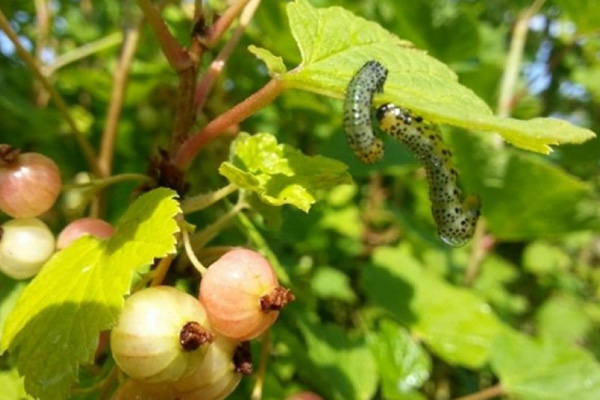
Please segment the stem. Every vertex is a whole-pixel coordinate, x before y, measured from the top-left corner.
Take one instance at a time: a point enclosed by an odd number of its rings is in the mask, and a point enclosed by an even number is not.
[[[48,37],[51,17],[51,13],[48,0],[35,0],[34,2],[36,11],[37,29],[36,41],[34,55],[35,53],[35,59],[41,64],[43,64],[42,59],[43,50],[48,46]],[[34,81],[34,87],[37,106],[45,108],[49,99],[49,95],[47,91],[41,89],[39,81]]]
[[[121,32],[116,32],[107,36],[92,42],[88,43],[77,48],[66,52],[56,58],[52,64],[44,68],[44,73],[46,76],[50,76],[59,69],[71,63],[82,59],[91,55],[112,47],[116,46],[123,41],[123,36]]]
[[[482,240],[486,234],[487,225],[484,219],[480,219],[477,224],[474,235],[471,250],[468,261],[465,274],[464,281],[465,286],[470,287],[474,282],[479,272],[481,264],[485,258],[489,251],[489,247],[484,245]]]
[[[201,231],[194,235],[191,241],[193,248],[197,250],[202,248],[221,232],[241,210],[247,207],[246,202],[239,202],[225,214],[209,225]]]
[[[215,81],[224,68],[227,60],[237,45],[260,3],[260,0],[251,0],[243,10],[238,26],[229,40],[212,63],[196,89],[195,98],[196,107],[198,110],[202,109],[207,97],[210,92]],[[247,3],[249,0],[241,0],[237,3]],[[227,13],[216,22],[219,23]],[[234,7],[233,5],[230,9]]]
[[[521,14],[515,25],[512,36],[508,55],[502,79],[498,104],[497,114],[502,117],[509,117],[513,104],[512,100],[518,77],[520,70],[523,52],[528,32],[528,27],[530,20],[539,10],[545,2],[545,0],[536,0],[530,7]]]
[[[256,379],[253,390],[251,396],[251,400],[260,400],[262,397],[263,388],[266,374],[266,369],[267,363],[271,348],[270,330],[268,330],[263,336],[262,344],[259,363],[259,369],[257,373]]]
[[[139,43],[139,30],[141,26],[141,20],[135,27],[126,31],[122,52],[117,63],[113,78],[113,83],[110,101],[101,143],[101,147],[98,159],[99,169],[104,177],[110,176],[112,168],[112,163],[114,155],[114,147],[126,89],[128,81],[130,67]]]
[[[186,69],[193,65],[193,63],[188,54],[172,35],[168,29],[157,9],[153,5],[150,0],[136,0],[137,4],[142,10],[146,19],[147,19],[157,37],[162,50],[172,68],[173,68],[177,71],[181,71]]]
[[[509,117],[513,104],[514,93],[520,70],[523,52],[528,32],[528,27],[530,19],[537,13],[546,0],[536,0],[528,9],[522,12],[515,25],[512,36],[509,51],[501,83],[500,93],[497,108],[497,114],[502,117]],[[476,228],[470,255],[465,275],[465,286],[471,286],[479,272],[480,265],[489,251],[488,246],[483,245],[482,240],[486,235],[487,225],[483,219],[480,219]],[[496,146],[500,149],[503,145],[503,141],[497,136]]]
[[[23,47],[20,43],[18,36],[12,29],[8,20],[0,8],[0,27],[6,34],[15,47],[18,55],[32,72],[52,98],[58,110],[69,125],[79,146],[83,153],[89,166],[95,175],[99,175],[99,170],[96,161],[95,151],[84,135],[79,129],[75,121],[72,117],[68,106],[65,101],[55,88],[50,83],[46,77],[42,72],[37,62]]]
[[[184,246],[185,251],[188,258],[192,264],[202,277],[204,276],[207,270],[198,259],[195,254],[191,246],[189,235],[187,228],[183,226],[182,233],[182,238]]]
[[[114,381],[118,378],[119,370],[116,365],[112,367],[112,368],[104,383],[103,388],[100,394],[99,395],[99,400],[107,400]]]
[[[210,206],[220,200],[226,197],[239,189],[236,184],[230,184],[213,192],[208,193],[186,198],[181,203],[181,208],[184,214],[195,212],[206,208]]]
[[[153,180],[148,176],[143,174],[133,173],[124,173],[101,179],[94,179],[90,182],[71,184],[63,185],[61,190],[65,191],[73,189],[78,189],[91,187],[96,190],[100,190],[106,187],[114,184],[123,182],[128,181],[136,181],[149,182]]]
[[[455,400],[485,400],[501,396],[506,394],[503,387],[499,384],[480,391],[470,395],[464,396],[454,399]]]
[[[169,255],[160,260],[155,270],[156,272],[152,280],[151,285],[152,287],[161,285],[168,272],[172,262],[174,255]]]
[[[272,78],[265,86],[243,101],[219,116],[206,125],[201,131],[197,132],[188,138],[181,146],[175,157],[175,163],[179,168],[183,170],[187,168],[198,151],[232,125],[239,123],[267,105],[275,99],[285,88],[283,82],[278,79]]]
[[[229,7],[218,19],[210,28],[206,36],[205,44],[208,48],[212,48],[218,41],[231,24],[236,17],[242,10],[248,2],[250,0],[239,0]]]

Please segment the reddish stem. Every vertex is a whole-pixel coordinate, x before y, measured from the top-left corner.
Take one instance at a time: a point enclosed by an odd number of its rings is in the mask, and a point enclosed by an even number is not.
[[[158,40],[162,50],[172,68],[179,72],[191,67],[193,63],[185,49],[180,45],[170,32],[167,27],[158,11],[149,0],[136,0],[136,1],[143,12],[145,17],[151,26]]]
[[[233,21],[246,5],[249,0],[239,0],[228,8],[217,20],[210,28],[205,40],[205,44],[208,48],[212,48],[218,41],[224,33],[229,27]]]
[[[274,78],[258,91],[240,103],[207,124],[203,129],[189,137],[181,146],[175,157],[174,162],[177,167],[183,170],[187,169],[197,152],[216,137],[224,132],[227,128],[244,120],[273,101],[285,88],[281,80]]]

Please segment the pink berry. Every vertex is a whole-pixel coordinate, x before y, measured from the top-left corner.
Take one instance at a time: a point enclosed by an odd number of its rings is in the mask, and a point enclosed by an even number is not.
[[[206,309],[211,326],[218,332],[225,336],[241,341],[250,340],[257,337],[268,329],[278,317],[278,311],[286,304],[294,298],[289,290],[279,286],[274,270],[266,259],[257,252],[240,248],[228,252],[210,266],[202,279],[200,287],[200,300]]]
[[[54,204],[60,192],[62,183],[58,167],[50,158],[37,153],[27,153],[21,154],[16,150],[7,145],[0,145],[0,210],[15,218],[29,218],[38,216],[51,208]]]
[[[57,249],[62,249],[66,247],[74,241],[84,235],[88,234],[98,238],[108,238],[114,234],[114,228],[107,222],[100,219],[92,218],[81,218],[70,223],[60,233],[57,240]]]

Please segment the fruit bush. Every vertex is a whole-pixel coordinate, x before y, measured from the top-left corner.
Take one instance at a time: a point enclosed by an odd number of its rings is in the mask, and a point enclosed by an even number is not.
[[[229,0],[96,2],[35,0],[2,2],[0,15],[0,400],[127,399],[340,399],[506,399],[540,400],[600,398],[600,142],[594,133],[600,126],[600,3],[580,0],[491,1],[407,0]],[[450,247],[435,233],[450,213],[439,191],[468,199],[455,209],[480,214],[472,239],[463,247]],[[380,161],[366,165],[354,154],[370,134],[381,138],[386,151]],[[386,69],[381,89],[354,77],[369,60]],[[396,120],[382,121],[382,110],[400,110]],[[402,136],[407,131],[419,137],[411,141]]]

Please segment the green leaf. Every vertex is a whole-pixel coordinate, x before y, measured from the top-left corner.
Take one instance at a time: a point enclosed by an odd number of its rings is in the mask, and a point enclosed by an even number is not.
[[[325,299],[336,299],[353,304],[357,299],[355,294],[350,284],[350,281],[347,275],[336,269],[329,267],[319,267],[312,278],[311,285],[312,292],[318,297]]]
[[[311,374],[321,393],[327,394],[326,398],[334,400],[345,400],[349,399],[362,400],[371,399],[376,389],[377,380],[376,365],[364,339],[360,338],[355,339],[349,338],[346,332],[336,325],[317,325],[301,324],[301,330],[306,343],[305,351],[314,368]]]
[[[600,3],[595,0],[557,0],[556,2],[559,7],[563,11],[575,22],[577,31],[580,34],[594,34],[598,32],[598,28],[600,25]]]
[[[537,331],[542,336],[546,336],[573,344],[584,343],[587,335],[594,327],[593,322],[587,313],[583,302],[569,296],[559,296],[557,295],[547,300],[538,310],[536,315]]]
[[[384,320],[380,323],[378,332],[368,335],[368,342],[376,362],[382,383],[383,397],[387,399],[405,399],[407,394],[412,392],[421,387],[423,383],[429,379],[431,368],[431,360],[428,354],[419,344],[415,342],[404,328],[389,320]]]
[[[541,277],[546,275],[554,277],[567,271],[570,267],[572,262],[570,256],[563,250],[560,247],[547,242],[539,240],[529,244],[525,249],[523,256],[523,265],[525,270]]]
[[[4,327],[6,319],[13,309],[18,298],[27,285],[25,282],[14,280],[0,273],[0,339],[2,336],[2,331]]]
[[[269,51],[263,48],[258,47],[251,44],[248,48],[249,51],[266,64],[267,67],[273,76],[277,76],[285,73],[287,70],[282,58],[274,55]]]
[[[0,400],[22,400],[31,399],[25,391],[23,383],[23,378],[19,377],[18,373],[15,368],[10,370],[0,370]]]
[[[546,338],[542,340],[534,340],[516,332],[510,332],[506,330],[493,345],[491,363],[493,368],[499,376],[503,387],[512,397],[525,400],[562,400],[566,399],[589,400],[597,400],[600,396],[600,366],[590,354],[579,348],[567,345],[562,341],[557,341]]]
[[[479,367],[488,360],[490,346],[501,325],[492,312],[489,306],[468,290],[451,286],[434,274],[422,268],[405,250],[381,247],[375,251],[373,257],[374,266],[363,268],[363,284],[370,299],[388,311],[401,322],[407,325],[413,333],[419,337],[440,357],[450,363],[471,367]]]
[[[561,120],[550,118],[539,118],[526,121],[498,117],[494,115],[486,104],[470,90],[459,83],[456,74],[445,65],[387,31],[377,24],[363,19],[340,7],[318,9],[311,6],[307,0],[297,0],[287,6],[291,30],[302,55],[302,62],[298,67],[282,75],[281,79],[287,87],[305,90],[337,98],[343,98],[347,84],[358,69],[368,60],[377,60],[390,70],[383,94],[376,96],[375,103],[393,102],[437,123],[444,123],[474,130],[494,131],[500,133],[506,141],[524,149],[544,153],[550,153],[550,145],[569,143],[580,143],[594,137],[594,133]]]
[[[99,332],[108,329],[115,323],[123,304],[123,298],[129,291],[133,273],[139,268],[150,264],[153,260],[175,252],[175,234],[179,230],[174,218],[180,211],[175,192],[169,189],[159,188],[140,197],[130,206],[117,225],[115,235],[104,241],[86,235],[52,257],[25,290],[8,318],[0,343],[0,351],[17,351],[19,372],[25,376],[25,387],[29,393],[42,399],[65,399],[69,397],[71,385],[77,380],[78,365],[92,363]]]
[[[459,181],[471,192],[481,196],[482,212],[495,236],[505,240],[518,240],[541,237],[550,237],[558,234],[597,227],[600,221],[600,208],[589,184],[571,175],[542,157],[535,155],[518,152],[513,149],[499,149],[492,143],[491,138],[473,134],[460,132],[449,136],[460,173]]]
[[[351,178],[347,171],[347,167],[341,162],[321,156],[310,157],[285,144],[278,144],[274,136],[267,134],[257,134],[252,136],[246,133],[241,133],[232,144],[230,154],[230,161],[222,163],[218,171],[232,182],[244,189],[257,193],[260,199],[268,205],[277,206],[289,204],[307,212],[315,201],[319,191],[351,182]]]

